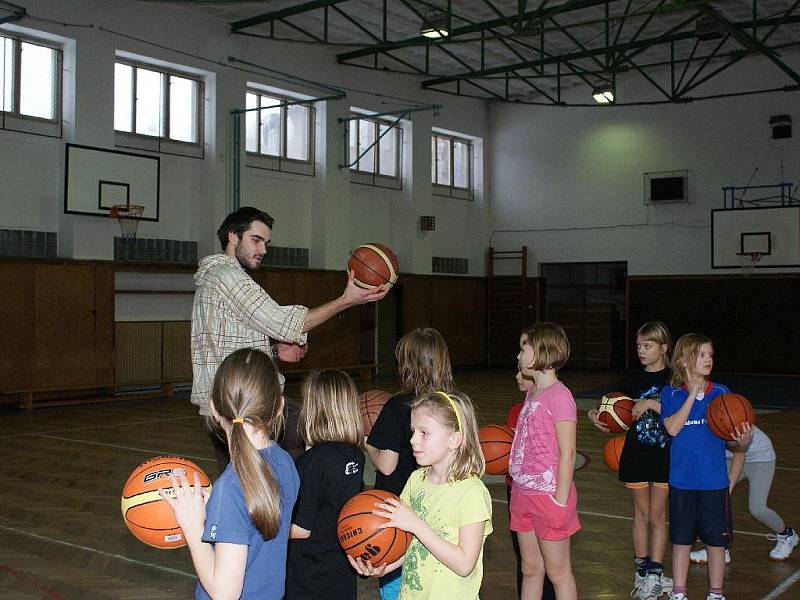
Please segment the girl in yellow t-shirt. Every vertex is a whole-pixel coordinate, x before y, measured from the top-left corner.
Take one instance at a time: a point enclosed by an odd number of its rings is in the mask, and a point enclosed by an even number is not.
[[[403,566],[400,599],[472,600],[478,598],[483,572],[483,543],[492,530],[491,517],[491,498],[481,479],[485,465],[478,441],[478,429],[473,405],[466,395],[439,391],[421,396],[412,405],[411,421],[413,454],[420,467],[411,475],[401,494],[402,502],[388,500],[386,504],[377,504],[374,513],[390,520],[385,524],[411,532],[415,536],[404,557],[393,563],[375,568],[369,563],[349,557],[351,564],[362,575],[381,576]]]

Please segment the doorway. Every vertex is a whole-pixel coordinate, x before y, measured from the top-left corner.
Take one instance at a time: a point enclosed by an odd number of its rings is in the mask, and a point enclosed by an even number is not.
[[[569,366],[587,368],[623,368],[625,359],[625,331],[627,262],[583,262],[579,263],[544,263],[540,265],[544,286],[545,319],[562,325],[570,341],[571,351]]]

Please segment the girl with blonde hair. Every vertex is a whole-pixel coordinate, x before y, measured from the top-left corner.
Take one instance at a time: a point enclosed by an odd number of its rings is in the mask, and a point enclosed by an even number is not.
[[[412,533],[414,537],[404,557],[391,564],[374,567],[360,559],[348,559],[361,575],[380,576],[402,566],[400,599],[471,600],[478,598],[483,574],[483,547],[486,537],[492,532],[491,515],[491,498],[480,478],[486,466],[479,446],[478,431],[474,408],[468,397],[459,393],[438,391],[421,396],[412,404],[411,423],[413,434],[411,440],[414,455],[420,467],[410,477],[401,494],[401,501],[393,499],[377,504],[374,513],[389,519],[385,526],[398,528]]]
[[[300,415],[300,434],[309,448],[296,460],[300,479],[300,489],[292,520],[287,568],[286,600],[302,599],[318,597],[323,589],[325,597],[347,600],[355,600],[357,596],[357,576],[340,547],[337,535],[338,516],[345,503],[362,490],[364,465],[362,420],[359,411],[357,390],[352,380],[346,373],[336,370],[315,371],[307,377],[302,386],[302,405]]]

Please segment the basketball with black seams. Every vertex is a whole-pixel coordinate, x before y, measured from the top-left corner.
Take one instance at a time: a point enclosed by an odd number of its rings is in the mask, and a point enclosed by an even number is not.
[[[728,392],[715,397],[710,403],[706,411],[706,421],[708,426],[715,435],[723,440],[730,441],[734,439],[736,428],[741,433],[744,422],[755,425],[755,413],[749,400],[740,394]]]
[[[494,475],[504,475],[508,473],[509,457],[514,435],[513,431],[505,425],[490,424],[479,428],[479,439],[480,445],[485,461],[485,470],[487,474]]]
[[[391,249],[381,243],[369,243],[357,247],[351,253],[347,265],[347,269],[354,272],[355,284],[364,289],[377,289],[383,287],[387,289],[395,284],[398,277],[399,267],[396,255]]]
[[[199,473],[201,485],[206,493],[210,493],[211,487],[208,476],[193,461],[177,456],[158,456],[143,463],[135,468],[123,486],[121,501],[121,508],[124,521],[128,528],[135,537],[146,544],[161,549],[173,549],[186,545],[185,537],[175,518],[173,510],[159,494],[159,488],[164,488],[170,495],[173,491],[168,475],[183,472],[186,476],[190,485],[194,485],[194,472]]]
[[[597,419],[607,427],[611,433],[621,433],[628,430],[633,425],[633,416],[632,412],[636,402],[622,392],[610,392],[603,396],[597,406],[598,415]]]
[[[384,563],[391,564],[403,556],[412,539],[411,533],[392,527],[381,528],[388,520],[371,512],[377,509],[376,504],[384,503],[389,498],[399,499],[395,494],[381,490],[367,490],[356,495],[347,502],[340,512],[337,527],[337,534],[340,545],[345,553],[355,558],[359,557],[377,567]]]
[[[363,425],[364,435],[368,436],[379,415],[385,404],[391,396],[391,393],[383,390],[370,390],[363,393],[359,396],[359,406]]]
[[[609,439],[604,447],[603,458],[607,467],[613,471],[618,472],[620,467],[620,460],[625,441],[625,436],[616,436]]]

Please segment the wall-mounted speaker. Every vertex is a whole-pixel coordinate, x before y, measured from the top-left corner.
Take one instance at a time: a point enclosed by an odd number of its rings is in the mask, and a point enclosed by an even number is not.
[[[769,122],[772,129],[772,139],[784,139],[791,138],[792,134],[791,123],[791,115],[774,115],[770,117]]]

